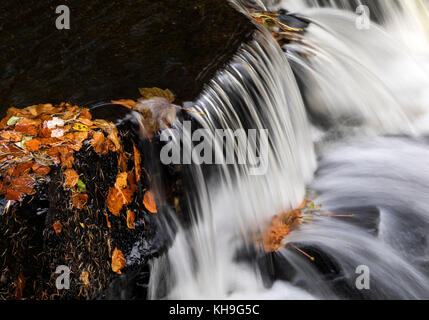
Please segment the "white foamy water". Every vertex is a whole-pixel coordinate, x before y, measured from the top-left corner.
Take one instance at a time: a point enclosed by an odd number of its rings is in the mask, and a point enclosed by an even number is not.
[[[206,88],[196,103],[208,117],[195,116],[200,125],[212,132],[216,129],[268,129],[270,144],[268,174],[260,176],[249,175],[252,165],[222,165],[209,175],[198,166],[190,167],[190,174],[195,185],[189,199],[195,220],[190,228],[179,226],[173,245],[166,255],[152,262],[149,298],[189,299],[294,299],[337,298],[341,297],[308,259],[296,252],[284,249],[275,254],[289,262],[284,267],[296,271],[290,282],[276,281],[269,287],[259,269],[252,263],[236,260],[236,253],[253,242],[250,230],[265,227],[272,216],[299,205],[304,198],[306,186],[317,192],[316,202],[333,211],[354,207],[358,212],[355,224],[335,218],[318,218],[292,232],[287,240],[320,248],[330,256],[341,271],[336,281],[342,281],[353,287],[357,265],[369,266],[372,276],[371,298],[427,298],[429,294],[427,267],[428,260],[428,201],[425,197],[429,183],[429,164],[426,160],[429,147],[425,142],[416,140],[427,130],[429,74],[427,68],[424,14],[419,11],[426,2],[418,1],[405,5],[406,0],[389,9],[386,1],[378,1],[377,16],[384,25],[372,24],[369,30],[356,30],[353,1],[338,1],[343,5],[320,8],[310,1],[282,1],[281,6],[296,12],[313,22],[299,41],[285,46],[286,53],[282,52],[269,33],[264,30],[256,32],[254,40],[242,47],[233,60]],[[408,42],[402,31],[407,27],[407,19],[418,19],[413,25],[414,40]],[[318,147],[322,159],[315,177],[316,161],[314,146]],[[414,138],[382,138],[387,134],[403,134]],[[372,224],[374,231],[370,234],[361,224]],[[317,138],[311,135],[311,127],[318,132]],[[302,86],[300,91],[292,67]]]

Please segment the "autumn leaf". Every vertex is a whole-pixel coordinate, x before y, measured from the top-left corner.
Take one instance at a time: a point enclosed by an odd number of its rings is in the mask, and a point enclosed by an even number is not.
[[[135,222],[135,217],[134,212],[129,209],[127,211],[127,225],[129,229],[135,229],[134,220]]]
[[[121,270],[126,266],[126,260],[123,253],[119,250],[116,248],[115,247],[112,257],[112,268],[113,272],[118,273],[116,274],[121,274]]]
[[[108,208],[110,212],[116,216],[118,216],[123,206],[123,201],[120,192],[117,188],[110,188],[109,191],[106,203]]]
[[[82,110],[80,114],[80,118],[82,118],[90,120],[92,119],[92,116],[88,108],[86,108]]]
[[[121,105],[125,107],[133,110],[137,110],[136,107],[136,101],[129,99],[123,99],[119,100],[112,100],[111,103]]]
[[[115,152],[121,150],[122,148],[119,137],[117,128],[116,127],[112,129],[110,134],[108,136],[108,140],[109,140],[114,144],[115,148],[111,148],[111,151]]]
[[[81,272],[81,274],[80,279],[81,277],[82,282],[84,285],[88,285],[90,284],[89,279],[89,272],[85,271]]]
[[[115,188],[120,189],[125,189],[127,186],[127,182],[128,176],[127,172],[123,172],[119,174],[118,175],[115,184]]]
[[[151,191],[149,190],[144,194],[144,198],[143,203],[148,211],[152,213],[157,213],[157,207],[156,202],[153,195]]]
[[[125,189],[121,190],[115,187],[114,188],[110,188],[109,191],[106,203],[108,208],[110,212],[116,216],[118,216],[120,212],[124,205],[131,203],[132,199],[133,193],[130,189]]]
[[[11,189],[7,189],[6,191],[6,195],[5,196],[6,200],[19,201],[23,200],[20,193],[16,191]]]
[[[61,233],[62,229],[62,225],[61,222],[57,221],[53,224],[53,228],[56,234],[57,234]]]
[[[143,99],[150,99],[154,97],[159,97],[164,98],[170,101],[170,102],[174,102],[175,98],[173,93],[168,89],[165,89],[165,90],[155,87],[151,88],[140,88],[139,91]]]
[[[42,176],[46,176],[51,171],[50,167],[38,164],[39,163],[34,163],[32,167],[32,170],[34,174]]]
[[[136,181],[139,182],[141,177],[141,166],[140,168],[141,162],[141,156],[139,151],[136,147],[135,144],[133,144],[134,158],[135,173]]]
[[[74,170],[72,169],[68,169],[64,172],[65,178],[64,187],[69,187],[69,188],[73,187],[78,183],[79,177],[78,173]]]
[[[149,131],[143,134],[146,136],[150,136],[154,132],[167,129],[171,126],[170,125],[176,121],[177,106],[172,104],[170,101],[165,98],[158,97],[154,97],[147,100],[140,101],[137,105],[137,107],[142,114],[144,119],[144,130]]]
[[[33,136],[36,136],[38,132],[35,126],[33,125],[27,124],[23,123],[25,124],[17,124],[15,127],[15,131],[18,132],[26,134]]]
[[[72,198],[72,204],[76,209],[81,210],[84,208],[88,200],[88,195],[86,194],[78,193],[74,193],[71,198]]]
[[[27,151],[32,152],[39,150],[41,143],[39,139],[32,139],[25,142],[24,145]]]
[[[108,152],[108,148],[107,143],[106,143],[104,134],[101,132],[96,132],[93,136],[92,141],[91,139],[91,144],[93,147],[95,152],[98,153],[103,154],[107,154]]]
[[[118,163],[118,167],[120,170],[125,172],[127,169],[128,160],[124,152],[122,150],[119,152]]]
[[[84,182],[80,179],[78,180],[76,185],[79,192],[82,193],[86,193],[86,186]]]
[[[73,130],[80,132],[85,132],[89,131],[89,129],[88,125],[83,124],[79,123],[75,123],[73,126]]]

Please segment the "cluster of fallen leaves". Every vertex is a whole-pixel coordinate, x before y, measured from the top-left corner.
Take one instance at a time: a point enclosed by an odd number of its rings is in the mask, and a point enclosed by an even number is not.
[[[133,151],[134,171],[127,172],[128,159],[121,142],[117,128],[113,123],[98,119],[93,120],[90,111],[64,102],[59,105],[45,104],[34,105],[23,109],[11,108],[7,111],[7,116],[0,121],[0,193],[9,201],[9,205],[16,201],[22,201],[26,195],[32,195],[36,193],[35,187],[38,182],[50,180],[48,175],[53,166],[61,166],[64,176],[63,188],[71,192],[71,206],[77,210],[83,210],[89,200],[84,179],[79,174],[74,166],[75,162],[74,153],[82,149],[84,145],[92,147],[97,154],[102,155],[112,152],[118,154],[118,174],[114,185],[109,190],[106,200],[107,209],[115,216],[119,216],[121,211],[125,206],[127,227],[134,230],[135,212],[127,207],[134,199],[142,173],[141,156],[135,145]],[[112,256],[112,270],[118,274],[125,265],[125,258],[121,251],[116,248]],[[142,90],[142,101],[158,98],[152,95],[164,95],[169,103],[174,97],[169,90],[160,92],[156,90]],[[145,190],[143,204],[150,213],[157,213],[156,203],[151,190]],[[148,121],[160,122],[160,118],[173,120],[171,111],[164,117],[163,112],[158,113],[156,107],[152,112],[158,117],[148,116]],[[56,221],[52,227],[56,234],[61,234],[63,227],[60,221]],[[146,110],[132,104],[131,109],[140,110]],[[83,282],[88,280],[87,274],[82,274]],[[112,227],[106,213],[107,226]]]

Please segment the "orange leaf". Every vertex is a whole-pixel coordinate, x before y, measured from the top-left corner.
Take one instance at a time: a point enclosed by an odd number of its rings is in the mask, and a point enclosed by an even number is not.
[[[134,220],[135,222],[135,217],[134,212],[129,209],[127,211],[127,225],[129,229],[135,229]]]
[[[90,120],[92,119],[92,116],[89,110],[89,109],[86,108],[82,110],[80,114],[80,118],[82,118]]]
[[[151,191],[146,191],[146,192],[144,195],[144,200],[143,202],[147,210],[152,213],[157,213],[157,207],[156,202],[153,195]]]
[[[123,200],[120,194],[120,190],[116,188],[110,188],[109,191],[106,203],[108,208],[110,212],[116,216],[118,216],[123,206]]]
[[[138,182],[140,181],[141,173],[141,166],[140,168],[141,162],[141,156],[139,151],[133,143],[134,156],[134,160],[135,170],[136,181]]]
[[[56,234],[57,234],[61,233],[62,229],[62,225],[61,222],[58,221],[53,224],[53,228]]]
[[[112,257],[112,268],[113,272],[118,273],[116,274],[121,274],[121,270],[125,267],[126,263],[126,260],[123,253],[119,250],[116,248],[115,247]]]
[[[126,107],[130,109],[137,110],[136,105],[136,101],[129,99],[122,99],[120,100],[112,100],[111,103],[116,104],[118,104]]]
[[[27,134],[29,135],[36,136],[38,131],[37,130],[35,126],[33,125],[28,124],[24,123],[25,124],[17,124],[15,127],[15,131]]]
[[[11,189],[7,189],[6,192],[6,196],[5,196],[7,200],[11,200],[15,201],[19,200],[20,202],[22,199],[21,194],[18,192]]]
[[[67,169],[64,173],[65,177],[64,187],[74,187],[77,183],[79,179],[79,175],[78,174],[75,170],[71,169]]]
[[[1,137],[7,140],[14,142],[18,142],[22,140],[23,134],[18,132],[12,131],[4,131],[0,133],[0,137]]]
[[[121,171],[127,171],[127,164],[128,160],[124,152],[121,151],[120,153],[119,151],[118,166],[120,170]]]
[[[125,189],[127,186],[127,180],[128,176],[127,172],[123,172],[119,174],[118,175],[115,184],[115,188],[120,189]]]
[[[39,139],[32,139],[30,140],[25,142],[24,145],[27,150],[27,151],[32,152],[39,150],[41,143]]]
[[[115,148],[115,149],[110,150],[114,152],[115,152],[122,149],[120,141],[118,134],[118,131],[116,127],[114,127],[108,137],[109,140],[114,144]]]
[[[88,200],[88,196],[87,194],[75,193],[72,196],[72,201],[73,207],[74,207],[79,210],[82,210],[86,204]]]

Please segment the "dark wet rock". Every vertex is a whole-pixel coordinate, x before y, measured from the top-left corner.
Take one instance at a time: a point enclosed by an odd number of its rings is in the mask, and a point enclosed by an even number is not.
[[[51,0],[25,4],[11,0],[7,0],[0,3],[0,80],[2,84],[0,94],[2,112],[12,105],[18,107],[41,103],[66,101],[80,105],[114,99],[139,97],[138,88],[155,86],[172,90],[177,97],[177,103],[195,98],[203,87],[224,64],[229,61],[241,43],[251,35],[254,27],[246,18],[231,7],[227,1],[211,0],[136,0],[114,1],[90,0],[64,1],[60,4],[69,6],[71,15],[71,30],[57,30],[55,26],[55,8],[59,3]]]

